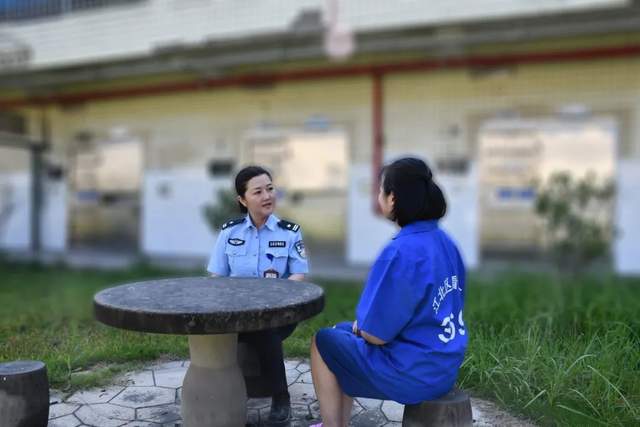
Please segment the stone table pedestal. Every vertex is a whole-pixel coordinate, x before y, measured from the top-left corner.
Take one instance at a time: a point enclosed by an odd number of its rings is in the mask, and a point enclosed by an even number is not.
[[[237,333],[269,329],[296,323],[319,313],[324,307],[324,291],[314,284],[277,279],[253,279],[216,277],[212,278],[180,278],[131,283],[104,290],[94,296],[94,310],[96,319],[113,327],[144,332],[188,335],[191,362],[183,383],[181,411],[185,427],[204,426],[240,426],[246,423],[246,391],[243,377],[237,362]]]

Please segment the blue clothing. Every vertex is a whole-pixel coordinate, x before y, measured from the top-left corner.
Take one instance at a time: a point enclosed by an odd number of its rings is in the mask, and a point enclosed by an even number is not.
[[[336,377],[343,392],[350,396],[386,400],[392,399],[378,389],[365,365],[361,363],[360,355],[358,351],[358,342],[361,338],[352,333],[352,322],[343,322],[338,324],[333,328],[323,328],[316,335],[316,344],[323,360]]]
[[[383,250],[372,267],[356,310],[356,317],[359,329],[386,342],[383,346],[370,345],[362,338],[354,336],[353,353],[349,357],[357,358],[377,391],[391,399],[407,405],[440,397],[449,391],[453,386],[464,357],[468,336],[463,319],[463,310],[465,286],[465,269],[458,249],[445,232],[438,227],[437,221],[419,221],[404,226],[394,238]]]
[[[308,274],[308,266],[301,232],[297,226],[295,231],[279,226],[280,219],[274,215],[270,215],[264,226],[257,230],[248,214],[244,220],[221,230],[209,261],[207,268],[209,272],[220,276],[241,277],[264,277],[266,272],[273,271],[277,272],[279,278],[286,278],[293,274]]]

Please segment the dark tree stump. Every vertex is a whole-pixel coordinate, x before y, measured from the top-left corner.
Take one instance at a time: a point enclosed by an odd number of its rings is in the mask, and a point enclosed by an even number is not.
[[[248,343],[238,342],[238,363],[242,371],[245,383],[248,398],[256,398],[271,397],[272,393],[272,388],[267,377],[263,375],[260,362],[258,355],[253,346]]]
[[[405,427],[471,427],[473,422],[472,411],[469,396],[461,390],[455,388],[446,395],[436,400],[423,402],[415,405],[406,405],[404,411],[402,426]]]
[[[4,427],[46,427],[48,423],[49,409],[49,386],[45,364],[39,361],[17,361],[13,362],[0,363],[0,424]]]

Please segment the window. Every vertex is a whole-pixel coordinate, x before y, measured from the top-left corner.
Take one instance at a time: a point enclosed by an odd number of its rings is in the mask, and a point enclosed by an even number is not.
[[[57,16],[78,11],[124,4],[138,2],[143,0],[0,0],[0,22],[18,21]]]

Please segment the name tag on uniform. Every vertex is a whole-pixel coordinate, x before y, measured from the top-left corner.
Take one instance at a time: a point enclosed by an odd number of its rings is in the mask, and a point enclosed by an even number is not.
[[[269,241],[268,246],[271,248],[282,248],[286,247],[286,241]]]
[[[239,246],[244,244],[245,242],[245,240],[236,238],[229,238],[228,241],[228,243],[234,246]]]

